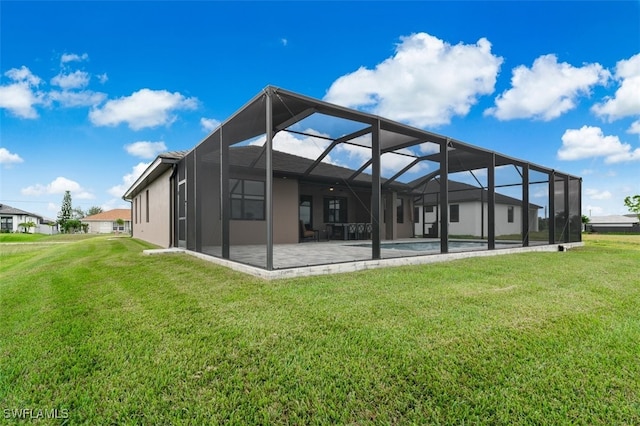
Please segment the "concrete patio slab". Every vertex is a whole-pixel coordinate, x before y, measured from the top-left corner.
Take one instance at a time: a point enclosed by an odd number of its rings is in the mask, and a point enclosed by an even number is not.
[[[350,243],[331,241],[332,242],[274,245],[274,270],[270,271],[260,267],[266,263],[266,250],[264,246],[241,246],[231,247],[231,259],[222,259],[220,247],[209,247],[206,254],[179,248],[143,250],[145,255],[185,253],[237,271],[243,272],[266,280],[348,272],[384,267],[425,264],[474,257],[482,257],[517,253],[536,252],[558,252],[582,246],[582,242],[539,245],[528,247],[516,247],[506,244],[497,244],[496,250],[459,250],[444,254],[437,252],[426,252],[390,249],[381,249],[382,259],[371,260],[371,247],[364,247],[360,244],[367,242]]]

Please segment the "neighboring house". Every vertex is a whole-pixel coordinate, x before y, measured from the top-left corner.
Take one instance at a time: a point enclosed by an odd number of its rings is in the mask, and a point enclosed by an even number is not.
[[[35,233],[50,235],[54,235],[59,233],[59,229],[58,224],[56,221],[44,218],[43,219],[40,224],[37,225]]]
[[[640,233],[640,219],[635,215],[610,215],[608,216],[595,216],[591,217],[589,222],[586,226],[587,231],[591,232],[606,233]]]
[[[96,233],[100,234],[111,233],[130,233],[131,229],[131,209],[113,209],[104,212],[82,218],[81,222],[89,225],[88,229],[88,233]],[[123,223],[122,225],[117,224],[118,219],[122,219]]]
[[[581,235],[572,218],[580,217],[581,178],[490,151],[447,137],[412,127],[381,117],[335,105],[278,88],[268,86],[189,151],[160,154],[125,193],[122,198],[132,203],[132,235],[162,247],[177,247],[226,259],[250,263],[270,270],[284,266],[274,261],[274,245],[331,239],[369,239],[370,259],[381,259],[381,241],[410,238],[416,235],[414,211],[424,220],[431,221],[419,208],[438,205],[439,227],[440,251],[447,254],[449,235],[461,234],[481,236],[486,232],[486,249],[495,250],[495,236],[521,234],[521,246],[529,246],[529,234],[538,231],[538,206],[530,203],[529,192],[533,185],[545,185],[547,196],[544,203],[554,214],[541,240],[548,244],[580,242]],[[473,187],[477,195],[459,199],[452,178],[456,173],[486,170],[488,188]],[[516,186],[522,187],[522,201],[498,194],[494,185],[496,169],[506,166],[517,172],[509,185],[514,192]],[[306,154],[315,153],[311,159],[274,150],[275,138],[280,136],[297,144]],[[420,176],[428,190],[432,182],[447,182],[433,204],[424,188],[406,183]],[[359,162],[358,170],[332,165],[341,154]],[[341,262],[341,257],[317,259],[318,264]],[[487,208],[480,208],[485,194]]]
[[[27,230],[30,234],[36,232],[36,227],[41,223],[43,219],[41,216],[12,207],[5,204],[0,204],[0,232],[24,232],[25,230],[18,226],[22,223],[32,222],[37,226]]]
[[[449,231],[450,235],[469,236],[485,239],[488,234],[488,190],[456,181],[449,181]],[[414,206],[414,223],[416,236],[439,237],[439,219],[440,215],[438,199],[440,188],[439,182],[431,180],[423,190],[425,195]],[[495,197],[495,236],[510,235],[517,235],[521,233],[523,216],[522,207],[522,201],[496,192]],[[537,232],[539,227],[538,222],[538,211],[543,207],[529,203],[529,232]]]

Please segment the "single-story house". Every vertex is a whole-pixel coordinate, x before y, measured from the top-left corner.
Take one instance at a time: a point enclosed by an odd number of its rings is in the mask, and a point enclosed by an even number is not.
[[[637,215],[608,215],[606,216],[595,216],[591,217],[589,223],[587,223],[586,228],[587,232],[610,233],[640,233],[640,220]]]
[[[488,189],[450,180],[449,185],[449,231],[451,235],[466,236],[485,238],[488,234]],[[427,185],[422,194],[415,203],[414,216],[415,236],[439,237],[439,207],[438,198],[440,191],[439,181],[431,180]],[[495,236],[518,235],[523,229],[522,222],[523,218],[522,205],[522,200],[495,192]],[[538,214],[541,206],[529,203],[528,228],[530,233],[538,232],[539,228]]]
[[[460,232],[485,238],[484,250],[494,250],[496,238],[503,233],[515,235],[519,247],[528,247],[530,233],[538,230],[537,213],[540,207],[530,202],[530,192],[543,185],[550,218],[544,244],[580,242],[581,178],[474,146],[451,138],[408,126],[385,118],[335,105],[269,85],[189,151],[164,153],[158,156],[122,197],[132,203],[132,235],[162,247],[175,247],[237,262],[244,262],[269,270],[289,267],[274,261],[274,247],[326,240],[353,241],[373,260],[385,258],[381,242],[409,239],[426,235],[438,237],[440,253],[449,253],[449,236]],[[437,233],[415,231],[415,207],[437,205]],[[479,198],[459,199],[455,177],[467,172],[486,177],[486,182],[473,188]],[[306,150],[305,156],[282,152],[273,146],[281,135],[313,150]],[[360,162],[357,167],[342,167],[332,162],[333,156],[350,155]],[[313,258],[314,264],[344,262],[337,250],[335,256]],[[509,169],[511,176],[509,182],[496,181],[496,172]],[[521,193],[519,198],[500,196],[500,188],[508,186],[510,193]]]
[[[43,221],[43,217],[39,215],[15,208],[5,204],[0,204],[0,232],[6,233],[7,232],[24,232],[35,233],[39,224]],[[27,229],[19,225],[28,222],[32,222],[35,226]]]
[[[95,233],[99,234],[112,233],[131,233],[131,209],[113,209],[82,218],[80,223],[88,224],[88,233]],[[123,223],[119,225],[118,220],[121,219]]]

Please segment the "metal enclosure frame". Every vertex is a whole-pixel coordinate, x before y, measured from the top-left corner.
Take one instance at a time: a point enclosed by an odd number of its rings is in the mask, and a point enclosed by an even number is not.
[[[246,167],[260,176],[264,175],[265,188],[264,197],[264,244],[266,260],[262,267],[267,270],[274,270],[274,175],[282,174],[274,164],[273,138],[280,132],[303,133],[294,129],[294,125],[317,114],[356,123],[359,128],[351,133],[328,139],[331,144],[303,170],[290,174],[300,179],[311,179],[329,153],[341,144],[355,144],[359,137],[368,136],[370,140],[370,158],[344,182],[366,188],[371,193],[370,220],[373,225],[371,236],[371,259],[381,259],[383,191],[391,188],[413,194],[420,194],[420,188],[435,180],[439,182],[440,253],[449,253],[449,178],[452,173],[461,173],[480,169],[487,171],[487,186],[480,185],[481,190],[486,192],[487,242],[488,250],[496,249],[496,188],[496,168],[510,165],[521,175],[522,219],[521,245],[525,247],[530,245],[530,170],[548,177],[549,231],[548,243],[581,241],[580,233],[575,233],[572,223],[580,213],[581,178],[484,149],[441,135],[412,127],[374,115],[349,109],[269,85],[206,137],[180,160],[179,170],[186,170],[187,205],[186,248],[201,252],[204,246],[210,244],[198,229],[207,225],[203,221],[214,221],[210,227],[220,248],[220,252],[208,253],[226,259],[232,259],[231,197],[229,186],[231,170],[235,165],[232,151],[237,146],[260,137],[265,138],[261,153]],[[381,175],[381,158],[388,153],[413,157],[409,164],[386,180]],[[411,189],[399,181],[412,167],[426,161],[437,164],[438,169],[425,175]],[[179,208],[174,207],[173,241],[176,246],[180,240]],[[430,143],[438,147],[438,151],[419,155],[407,149]],[[179,194],[177,185],[182,181],[179,177],[172,180],[172,194]],[[217,196],[217,200],[202,199]],[[364,172],[370,166],[370,175]],[[216,187],[215,191],[203,190]]]

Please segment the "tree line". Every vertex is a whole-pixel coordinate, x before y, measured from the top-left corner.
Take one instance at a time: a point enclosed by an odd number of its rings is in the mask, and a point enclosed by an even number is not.
[[[81,222],[81,219],[87,216],[91,216],[103,212],[103,208],[96,206],[92,206],[85,212],[79,208],[73,208],[70,191],[66,190],[64,194],[60,212],[58,214],[58,218],[57,222],[60,228],[60,231],[66,233],[73,233],[81,231],[87,233],[89,225]]]

